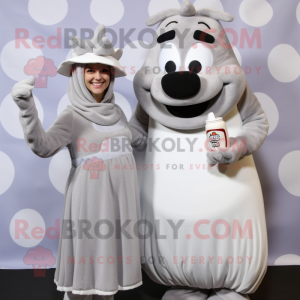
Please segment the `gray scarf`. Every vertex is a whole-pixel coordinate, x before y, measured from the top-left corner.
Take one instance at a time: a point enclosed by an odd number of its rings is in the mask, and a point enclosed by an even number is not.
[[[120,111],[115,103],[115,99],[113,91],[114,84],[115,78],[114,72],[111,71],[110,84],[106,91],[104,98],[101,103],[97,103],[85,84],[84,77],[84,64],[79,64],[77,63],[73,65],[72,77],[71,75],[70,80],[68,91],[68,97],[72,104],[70,107],[84,117],[90,121],[100,125],[106,126],[114,124],[119,121],[121,115]]]

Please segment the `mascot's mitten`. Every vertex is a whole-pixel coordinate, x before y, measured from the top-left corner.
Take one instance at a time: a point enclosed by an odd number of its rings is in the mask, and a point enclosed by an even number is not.
[[[207,152],[206,156],[207,156],[208,163],[212,165],[213,166],[219,163],[224,164],[232,164],[236,162],[240,159],[244,157],[247,151],[247,145],[246,147],[245,137],[241,137],[233,138],[231,136],[230,141],[230,147],[226,149]]]
[[[21,110],[26,110],[31,107],[35,105],[34,100],[32,95],[32,91],[34,88],[34,78],[29,78],[31,79],[26,79],[19,82],[15,84],[12,90],[11,94],[13,99],[18,106]]]

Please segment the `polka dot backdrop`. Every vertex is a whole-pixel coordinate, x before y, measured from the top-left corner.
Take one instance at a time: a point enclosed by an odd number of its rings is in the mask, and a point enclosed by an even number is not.
[[[0,14],[1,35],[0,46],[0,79],[1,83],[0,98],[0,225],[0,268],[34,268],[24,260],[28,251],[39,246],[50,251],[56,260],[57,254],[60,221],[62,217],[65,185],[71,164],[68,151],[64,149],[51,158],[43,159],[33,154],[24,140],[23,132],[19,122],[18,109],[10,95],[13,85],[20,80],[35,77],[34,99],[43,128],[48,129],[64,108],[70,104],[67,93],[69,79],[56,73],[56,69],[61,62],[70,56],[69,36],[76,35],[82,38],[90,38],[90,33],[100,23],[106,24],[108,32],[107,36],[112,39],[115,46],[124,48],[124,54],[120,61],[127,71],[128,77],[116,80],[115,89],[116,102],[120,105],[129,120],[137,102],[133,89],[133,79],[136,72],[143,64],[147,51],[142,45],[151,43],[151,35],[147,34],[142,35],[141,30],[146,28],[145,21],[149,16],[167,8],[180,8],[180,0],[147,0],[143,1],[121,0],[93,0],[87,1],[71,0],[18,0],[19,3],[3,2]],[[263,190],[268,230],[269,248],[269,265],[300,265],[300,220],[298,216],[300,209],[300,148],[299,125],[300,41],[298,35],[300,27],[300,0],[290,0],[288,5],[281,1],[249,0],[238,1],[218,0],[192,0],[196,8],[211,7],[231,13],[236,19],[231,23],[223,23],[224,28],[232,28],[228,35],[239,63],[246,74],[247,80],[266,113],[270,124],[269,134],[264,144],[254,155]],[[27,66],[31,60],[37,60],[44,57],[53,68],[44,76],[34,75]]]

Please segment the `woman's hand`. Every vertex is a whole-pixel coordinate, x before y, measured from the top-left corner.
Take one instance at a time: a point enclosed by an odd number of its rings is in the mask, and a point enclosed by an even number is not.
[[[12,90],[11,94],[13,99],[20,109],[23,110],[29,108],[34,105],[34,100],[32,95],[32,91],[34,88],[34,82],[35,82],[34,78],[29,78],[31,79],[26,79],[19,82],[15,84]]]

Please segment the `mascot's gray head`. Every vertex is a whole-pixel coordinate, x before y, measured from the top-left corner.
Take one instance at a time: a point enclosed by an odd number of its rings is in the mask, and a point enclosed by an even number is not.
[[[163,125],[176,129],[194,129],[204,127],[208,112],[214,112],[216,116],[223,117],[229,113],[233,107],[237,104],[245,90],[246,84],[245,76],[239,65],[225,32],[219,21],[231,22],[234,17],[225,12],[208,8],[203,8],[197,11],[188,0],[184,0],[180,9],[172,9],[163,11],[149,18],[146,23],[149,27],[160,22],[146,59],[142,67],[134,77],[134,89],[139,102],[148,115]]]

